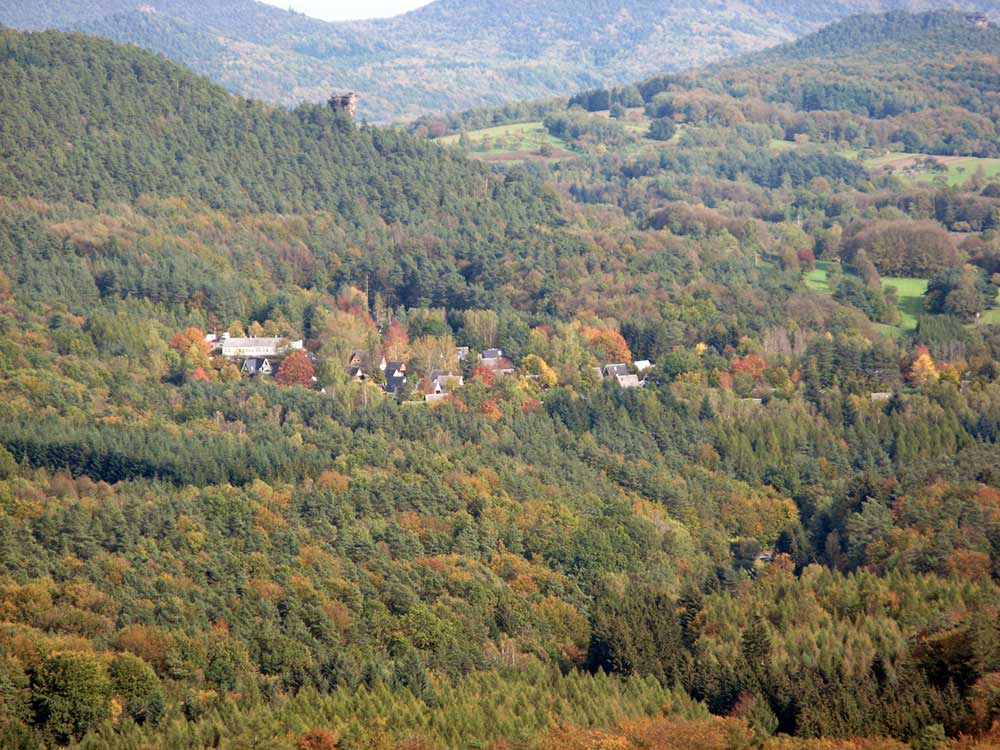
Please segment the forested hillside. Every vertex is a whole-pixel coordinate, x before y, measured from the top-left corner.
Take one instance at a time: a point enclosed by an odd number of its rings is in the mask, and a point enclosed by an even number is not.
[[[794,39],[852,13],[954,7],[956,3],[933,0],[788,0],[778,3],[730,1],[708,5],[690,0],[665,5],[651,0],[439,0],[395,19],[330,24],[250,0],[89,0],[77,3],[5,1],[0,3],[0,22],[24,29],[74,29],[150,48],[187,64],[237,93],[283,104],[324,101],[335,89],[360,91],[362,115],[377,120],[408,118],[423,113],[528,98],[568,94],[585,87],[628,82],[653,73],[688,68]],[[998,11],[993,0],[966,0],[958,5],[967,10]]]
[[[282,110],[240,98],[149,52],[77,34],[0,31],[0,748],[440,750],[472,748],[671,750],[986,750],[1000,745],[1000,195],[996,31],[954,15],[856,19],[758,62],[669,75],[556,100],[426,118],[408,132],[360,126],[325,105]]]

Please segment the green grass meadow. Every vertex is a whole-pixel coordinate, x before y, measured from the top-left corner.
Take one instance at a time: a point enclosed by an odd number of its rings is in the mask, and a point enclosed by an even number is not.
[[[877,328],[885,333],[897,335],[915,330],[919,316],[924,313],[924,296],[927,290],[928,279],[913,277],[882,277],[882,285],[895,287],[897,294],[897,305],[901,318],[900,326],[876,324]],[[829,272],[832,265],[831,261],[817,261],[815,269],[804,273],[803,278],[807,287],[820,294],[831,295],[832,290],[829,284]],[[997,306],[983,313],[979,320],[970,325],[1000,325],[1000,293],[998,293]]]
[[[572,153],[569,143],[548,133],[541,120],[503,125],[467,132],[471,156],[487,160],[512,162],[550,158],[555,159],[564,158]],[[680,127],[672,140],[664,142],[645,138],[650,122],[641,109],[631,109],[625,118],[618,120],[624,129],[642,138],[638,143],[628,145],[622,151],[630,154],[675,143],[679,140],[684,127]],[[438,139],[439,143],[446,145],[459,145],[460,134],[452,134]],[[540,152],[542,146],[547,144],[552,150],[551,156],[543,157]],[[598,113],[594,116],[609,117],[609,112]]]
[[[845,158],[860,161],[864,167],[874,174],[893,172],[904,182],[929,184],[939,180],[952,187],[965,184],[979,173],[984,180],[994,180],[1000,178],[1000,158],[933,156],[919,153],[893,152],[870,156],[849,149],[837,152]],[[772,139],[769,144],[770,151],[783,152],[810,147],[811,143]]]

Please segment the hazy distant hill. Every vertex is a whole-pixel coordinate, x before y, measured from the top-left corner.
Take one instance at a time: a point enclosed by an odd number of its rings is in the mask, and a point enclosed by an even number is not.
[[[882,55],[889,49],[894,50],[899,57],[918,62],[927,59],[927,55],[953,54],[963,51],[980,50],[984,52],[995,51],[996,37],[996,23],[986,30],[979,27],[968,15],[944,10],[917,14],[894,12],[876,15],[856,15],[829,25],[819,31],[792,42],[744,57],[738,64],[749,66],[761,66],[770,62],[861,55],[882,47]]]
[[[518,99],[564,94],[592,86],[629,81],[661,71],[686,68],[792,40],[827,23],[855,13],[903,8],[912,10],[954,6],[1000,13],[996,0],[970,0],[958,3],[935,0],[778,0],[723,0],[710,4],[689,0],[666,4],[657,0],[440,0],[416,11],[388,20],[330,24],[250,0],[90,0],[74,3],[0,1],[0,22],[27,29],[71,28],[152,48],[185,63],[239,93],[282,103],[324,99],[332,90],[353,89],[362,93],[362,115],[380,120]]]

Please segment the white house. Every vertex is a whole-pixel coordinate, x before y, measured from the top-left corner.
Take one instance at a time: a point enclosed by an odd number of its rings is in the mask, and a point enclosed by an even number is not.
[[[222,356],[229,358],[260,357],[277,357],[289,351],[303,350],[303,340],[291,341],[285,338],[275,337],[230,337],[223,339],[220,343]]]

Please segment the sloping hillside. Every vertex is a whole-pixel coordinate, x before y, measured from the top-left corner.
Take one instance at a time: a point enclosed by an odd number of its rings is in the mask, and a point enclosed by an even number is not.
[[[861,53],[686,73],[581,96],[537,124],[566,147],[536,150],[538,169],[507,164],[494,170],[397,130],[358,126],[323,105],[288,110],[247,101],[146,50],[65,32],[0,32],[0,749],[335,750],[654,750],[990,749],[1000,746],[1000,326],[990,323],[1000,285],[1000,171],[965,172],[923,184],[883,171],[899,138],[966,157],[998,149],[995,33],[959,20],[930,57],[931,34]],[[275,359],[227,357],[211,334],[225,333],[270,347]],[[303,340],[305,351],[285,352],[281,339]]]
[[[349,89],[361,92],[363,116],[379,120],[519,99],[565,94],[586,87],[624,82],[665,70],[679,70],[786,42],[847,15],[900,8],[914,11],[957,4],[935,0],[843,0],[763,2],[756,0],[727,0],[709,6],[692,0],[679,0],[668,7],[653,0],[544,0],[438,0],[414,12],[388,20],[330,24],[249,0],[215,0],[203,3],[186,0],[91,0],[79,4],[7,2],[0,5],[0,22],[27,29],[71,28],[155,49],[202,72],[236,92],[285,104],[324,100],[332,90]],[[966,0],[961,7],[997,11],[997,4],[990,0]]]
[[[819,31],[792,42],[745,57],[741,62],[744,66],[763,67],[775,61],[789,61],[815,58],[865,55],[877,48],[892,48],[898,58],[909,60],[925,59],[961,51],[977,51],[987,52],[994,50],[998,39],[996,25],[983,29],[977,17],[945,10],[917,14],[902,12],[856,15],[829,25]]]
[[[346,117],[318,104],[290,111],[240,99],[180,66],[147,51],[77,34],[52,32],[26,33],[0,29],[0,153],[4,154],[0,194],[83,201],[132,200],[143,194],[185,195],[232,212],[328,210],[358,221],[377,215],[386,221],[421,222],[446,209],[451,216],[473,216],[485,222],[491,212],[489,196],[499,183],[482,167],[460,156],[396,132],[356,126]]]

